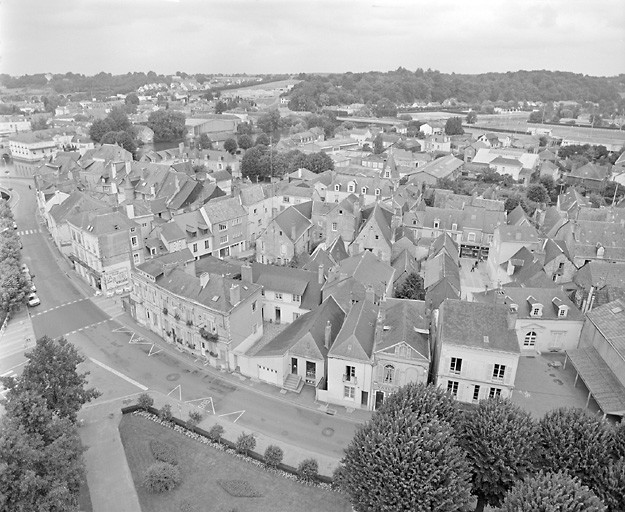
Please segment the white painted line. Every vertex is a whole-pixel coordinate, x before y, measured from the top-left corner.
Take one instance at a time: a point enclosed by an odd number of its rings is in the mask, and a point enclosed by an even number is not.
[[[89,358],[92,362],[106,370],[134,385],[145,391],[149,388],[141,384],[120,372],[93,358]]]
[[[148,354],[148,357],[155,355],[163,351],[163,349],[160,349],[156,351],[153,351],[153,350],[156,345],[154,344],[153,343]]]
[[[8,371],[4,373],[5,374],[0,375],[0,377],[6,377],[12,375],[14,372],[11,370]]]
[[[8,369],[7,372],[11,371],[24,365],[29,361],[25,361]]]
[[[245,412],[245,410],[241,410],[243,411],[237,411],[229,413],[227,413],[219,415],[219,417],[227,416],[230,415],[234,414],[238,414],[237,419],[236,417],[233,421],[234,424]]]
[[[174,391],[178,390],[179,392],[179,400],[182,401],[182,395],[181,386],[180,384],[177,386],[168,393],[167,396],[170,396]]]

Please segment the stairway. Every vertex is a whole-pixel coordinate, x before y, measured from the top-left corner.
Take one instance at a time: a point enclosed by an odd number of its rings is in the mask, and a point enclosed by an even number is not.
[[[303,386],[303,384],[301,376],[293,374],[289,374],[285,380],[282,387],[287,390],[297,393],[300,393]]]

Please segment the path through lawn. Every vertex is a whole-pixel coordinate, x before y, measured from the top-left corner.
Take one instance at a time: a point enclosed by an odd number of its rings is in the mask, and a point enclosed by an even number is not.
[[[348,501],[338,493],[304,485],[269,472],[257,466],[180,434],[138,415],[126,414],[122,419],[119,428],[128,463],[133,477],[143,512],[176,512],[180,510],[180,503],[185,500],[191,503],[193,512],[231,512],[292,512],[304,510],[308,512],[347,512],[351,510]],[[150,439],[157,439],[174,445],[179,458],[179,466],[183,483],[172,492],[161,494],[151,494],[142,487],[142,480],[145,469],[154,462],[149,445]],[[217,484],[218,480],[223,482],[238,480],[257,491],[263,496],[250,498],[232,496],[223,488],[228,486]]]

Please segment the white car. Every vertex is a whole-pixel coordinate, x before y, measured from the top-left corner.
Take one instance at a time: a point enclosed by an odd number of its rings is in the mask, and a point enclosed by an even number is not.
[[[35,293],[31,293],[28,297],[28,306],[33,307],[38,305],[41,303],[39,298],[38,297]]]

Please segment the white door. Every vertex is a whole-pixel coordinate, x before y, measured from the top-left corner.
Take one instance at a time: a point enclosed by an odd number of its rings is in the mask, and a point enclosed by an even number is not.
[[[278,372],[270,368],[265,367],[261,365],[258,365],[258,376],[259,380],[273,384],[277,386],[278,384]]]

